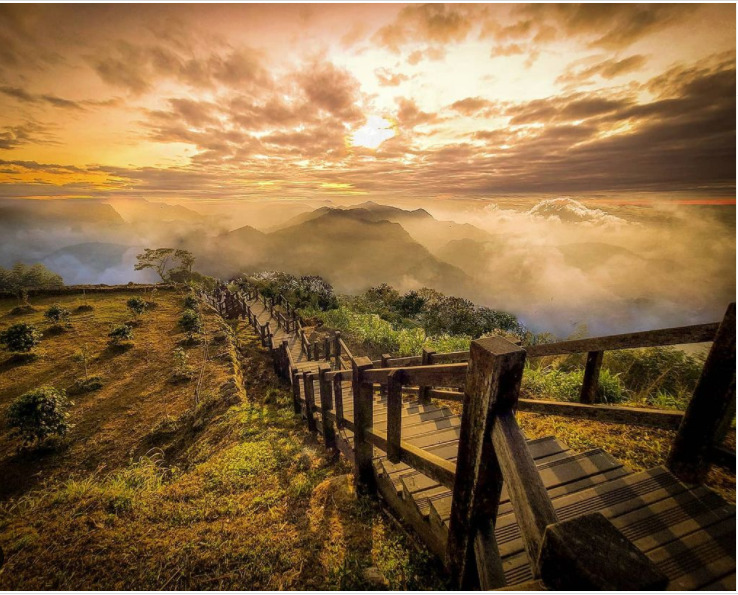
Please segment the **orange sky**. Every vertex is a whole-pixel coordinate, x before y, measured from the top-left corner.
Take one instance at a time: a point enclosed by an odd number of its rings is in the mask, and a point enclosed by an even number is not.
[[[156,199],[245,200],[280,198],[482,198],[565,195],[578,196],[688,196],[690,201],[735,200],[735,6],[670,4],[508,5],[339,5],[0,5],[0,197],[96,197],[137,196]]]

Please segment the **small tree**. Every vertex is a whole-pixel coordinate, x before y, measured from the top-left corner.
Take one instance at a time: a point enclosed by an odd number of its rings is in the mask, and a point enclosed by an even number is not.
[[[85,343],[83,343],[80,348],[73,356],[73,360],[81,364],[84,375],[85,380],[87,380],[89,376],[88,374],[90,355],[90,351],[88,345]]]
[[[192,295],[188,295],[184,300],[184,305],[185,309],[195,310],[198,306],[198,302],[196,297]]]
[[[110,343],[113,345],[119,345],[125,341],[133,340],[133,332],[131,327],[125,324],[123,324],[114,327],[108,335],[110,338]]]
[[[189,340],[193,340],[195,334],[202,332],[202,323],[199,314],[195,311],[190,309],[186,309],[179,320],[179,325],[187,334]]]
[[[135,317],[139,316],[145,311],[147,304],[142,298],[138,297],[134,297],[127,300],[126,304],[128,308],[132,311]]]
[[[0,343],[4,343],[9,351],[19,353],[27,353],[40,343],[41,335],[37,329],[32,325],[25,323],[20,323],[11,326],[5,331],[0,334]]]
[[[68,421],[69,416],[68,412],[69,402],[64,391],[49,386],[45,386],[25,393],[15,400],[8,409],[7,418],[8,425],[16,435],[20,436],[27,447],[34,442],[40,443],[49,437],[54,435],[63,436],[70,427]]]
[[[46,318],[55,323],[68,322],[70,317],[70,312],[59,304],[57,303],[48,308],[44,314]]]
[[[134,266],[134,270],[154,269],[159,275],[163,281],[172,281],[183,282],[187,280],[192,271],[192,267],[195,259],[191,252],[186,250],[170,248],[164,248],[152,249],[146,248],[142,254],[137,255],[137,262]]]
[[[14,265],[11,270],[0,267],[0,291],[11,291],[17,294],[18,298],[24,303],[26,303],[28,289],[63,287],[64,283],[62,277],[46,268],[46,267],[39,263],[29,266],[19,262]]]

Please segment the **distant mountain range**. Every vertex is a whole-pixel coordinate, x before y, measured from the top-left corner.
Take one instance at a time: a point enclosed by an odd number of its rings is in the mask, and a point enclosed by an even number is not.
[[[248,225],[231,231],[219,229],[196,211],[181,206],[128,199],[107,204],[91,201],[9,201],[0,204],[0,220],[10,234],[0,239],[1,265],[8,266],[15,260],[40,261],[63,275],[68,283],[87,282],[115,277],[121,282],[141,278],[133,269],[135,254],[143,247],[177,247],[191,250],[197,258],[197,268],[204,273],[223,278],[265,269],[282,270],[296,274],[316,274],[326,278],[341,292],[361,291],[372,285],[388,283],[404,289],[426,286],[454,294],[469,295],[475,293],[472,278],[455,262],[447,262],[442,255],[444,247],[451,241],[487,242],[492,236],[473,226],[437,220],[424,209],[409,210],[368,202],[347,208],[323,207],[296,216],[265,232]],[[24,243],[24,236],[36,239],[31,243]]]

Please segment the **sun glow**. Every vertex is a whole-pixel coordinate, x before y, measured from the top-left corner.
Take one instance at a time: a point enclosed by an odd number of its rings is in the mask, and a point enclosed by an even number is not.
[[[396,134],[393,123],[383,118],[376,116],[370,116],[366,124],[357,130],[351,137],[351,144],[355,146],[360,146],[368,148],[375,149],[383,142],[395,136]]]

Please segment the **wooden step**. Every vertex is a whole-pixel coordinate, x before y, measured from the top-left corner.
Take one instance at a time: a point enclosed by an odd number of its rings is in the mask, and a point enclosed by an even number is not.
[[[573,494],[569,494],[552,500],[559,520],[565,520],[589,513],[598,511],[610,518],[618,529],[627,534],[631,529],[636,536],[650,514],[659,517],[654,523],[661,523],[664,528],[657,533],[646,537],[651,542],[642,542],[638,539],[633,543],[647,554],[654,545],[673,541],[682,531],[689,530],[689,520],[685,521],[683,516],[669,509],[700,499],[701,493],[695,494],[662,467],[634,474]],[[513,515],[498,519],[496,534],[508,583],[523,582],[531,578],[529,563]],[[712,512],[727,519],[735,516],[735,508],[722,506]],[[687,506],[687,511],[699,509],[698,503]],[[669,503],[669,499],[677,499],[673,505]],[[729,524],[734,530],[734,521]],[[648,510],[639,513],[644,507]]]
[[[399,473],[399,480],[402,490],[403,498],[414,502],[420,514],[427,519],[430,513],[431,502],[438,500],[452,497],[452,491],[425,475],[415,470],[409,470]],[[532,457],[536,462],[544,465],[550,463],[554,460],[568,457],[570,451],[561,443],[552,436],[528,442],[528,447]],[[455,455],[447,460],[456,460]],[[503,489],[503,498],[505,493]]]

